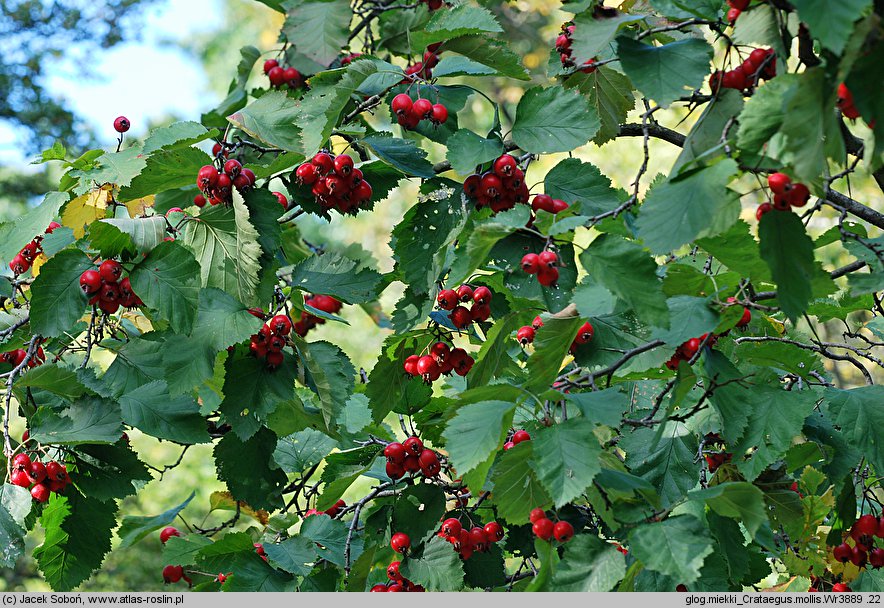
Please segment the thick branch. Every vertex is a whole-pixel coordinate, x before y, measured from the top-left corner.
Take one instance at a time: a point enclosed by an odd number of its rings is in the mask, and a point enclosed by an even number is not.
[[[650,124],[647,128],[648,134],[652,137],[666,141],[676,146],[683,147],[685,143],[686,137],[676,131],[662,126],[658,124]],[[644,137],[642,125],[634,123],[620,124],[618,137]]]

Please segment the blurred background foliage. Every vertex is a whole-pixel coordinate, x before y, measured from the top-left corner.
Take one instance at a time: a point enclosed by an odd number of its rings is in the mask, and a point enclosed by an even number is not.
[[[61,54],[83,58],[138,34],[140,9],[163,0],[98,0],[65,2],[0,0],[0,51],[20,43],[19,53],[0,52],[0,120],[11,121],[23,135],[20,143],[30,155],[60,138],[73,159],[95,142],[95,136],[41,80],[41,65]],[[210,110],[225,96],[244,45],[253,45],[269,56],[275,54],[282,15],[253,0],[214,0],[219,26],[195,36],[170,41],[198,61],[210,85],[202,92],[205,110]],[[523,89],[546,81],[545,69],[562,22],[569,17],[557,0],[520,0],[484,3],[498,15],[512,45],[534,77],[531,82],[462,78],[462,82],[478,87],[504,105],[504,134],[512,123],[512,113]],[[184,520],[205,527],[228,520],[230,511],[208,513],[211,494],[226,489],[216,478],[210,445],[189,448],[179,466],[155,477],[138,495],[122,502],[120,512],[126,515],[154,515],[182,502],[194,490],[197,496],[182,513]],[[393,264],[388,234],[417,196],[417,183],[404,183],[372,211],[355,217],[335,215],[331,222],[305,215],[297,221],[305,240],[320,245],[356,243],[372,254],[381,272],[391,271]],[[161,546],[156,534],[132,547],[111,552],[100,571],[80,587],[83,591],[163,590]],[[325,324],[311,337],[339,344],[358,367],[370,370],[388,330],[378,328],[374,320],[360,307],[345,307],[342,315],[351,325]],[[56,163],[28,167],[0,165],[0,220],[8,220],[55,187],[61,171]],[[619,138],[600,147],[590,143],[574,155],[599,167],[617,186],[628,188],[642,157],[640,138]],[[0,591],[48,591],[33,562],[22,558],[15,569],[0,573]],[[143,459],[159,469],[178,460],[182,448],[134,433],[129,436]],[[848,185],[835,183],[837,189],[851,192],[854,198],[880,209],[881,193],[862,164]],[[661,140],[650,140],[650,163],[643,191],[656,175],[668,173],[680,150]],[[484,132],[490,123],[488,103],[476,94],[459,116],[461,126]],[[731,186],[743,195],[743,218],[752,223],[760,197],[758,185],[745,178]],[[656,113],[658,122],[686,133],[700,113],[678,109]],[[532,163],[527,179],[529,185],[541,184],[545,173],[567,155],[554,153]],[[127,96],[174,96],[174,90],[121,90],[122,109]],[[832,214],[816,213],[810,229],[818,234],[833,225]],[[383,293],[382,309],[390,311],[402,292],[396,283]],[[833,245],[817,252],[827,264],[838,266],[841,249]],[[197,120],[197,116],[169,115],[137,133],[179,120]],[[378,127],[392,128],[388,110],[382,106],[374,117]],[[840,321],[825,323],[823,340],[841,335]],[[445,150],[423,139],[433,161],[443,160]],[[250,85],[265,86],[259,60],[250,77]],[[352,486],[347,496],[363,495],[370,481]],[[594,238],[590,230],[582,230],[576,243],[583,246]],[[42,541],[38,532],[28,538],[28,554]],[[236,527],[245,530],[255,522],[243,516]],[[134,70],[162,70],[163,65],[138,65]],[[640,122],[639,111],[633,110],[626,121]],[[46,12],[48,5],[65,7],[57,14]],[[723,45],[719,45],[716,66],[723,63]],[[639,6],[644,0],[626,0],[629,5]],[[85,77],[90,62],[80,61]],[[617,7],[622,2],[607,0],[604,4]],[[846,375],[843,385],[858,380]],[[20,419],[14,432],[24,431]]]

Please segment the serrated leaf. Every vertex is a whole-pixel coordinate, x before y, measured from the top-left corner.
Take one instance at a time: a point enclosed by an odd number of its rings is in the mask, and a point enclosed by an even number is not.
[[[311,563],[317,559],[317,553],[315,544],[305,537],[298,536],[287,539],[279,543],[266,543],[264,548],[271,565],[292,574],[303,576],[307,576],[312,569]]]
[[[662,106],[667,106],[672,102],[700,87],[709,73],[713,51],[711,46],[702,38],[689,38],[658,46],[648,45],[626,37],[618,37],[617,42],[617,53],[624,71],[634,85],[644,96],[652,99]]]
[[[549,508],[553,503],[531,466],[533,455],[532,441],[524,441],[506,451],[496,462],[491,472],[492,490],[499,515],[510,524],[520,524],[528,519],[529,512],[535,508]]]
[[[295,44],[298,52],[318,63],[328,65],[340,54],[341,48],[347,44],[350,23],[353,13],[347,0],[288,0],[282,3],[286,10],[286,21],[283,27],[283,32],[288,40]]]
[[[263,427],[247,441],[242,441],[233,433],[226,434],[216,445],[213,452],[219,479],[225,482],[234,498],[245,502],[254,508],[273,510],[283,506],[281,491],[287,481],[286,476],[273,460],[273,454],[277,441],[275,434],[268,429]]]
[[[211,164],[212,160],[210,156],[198,148],[187,147],[183,148],[159,150],[147,157],[146,165],[137,176],[132,179],[131,184],[120,189],[118,200],[122,202],[130,201],[168,190],[189,186],[195,184],[195,177],[202,166]]]
[[[348,524],[339,520],[334,520],[324,513],[306,518],[301,526],[300,535],[307,538],[320,545],[318,552],[320,557],[342,568],[345,564],[344,553],[348,531]],[[360,535],[354,534],[352,538],[350,556],[351,563],[359,557],[363,550],[363,540]]]
[[[301,130],[299,126],[299,107],[291,101],[285,92],[279,91],[270,91],[237,112],[226,118],[229,122],[264,143],[294,152],[301,151]]]
[[[834,417],[834,422],[841,426],[841,432],[846,440],[860,449],[865,456],[870,459],[876,468],[884,465],[884,441],[881,436],[884,425],[884,419],[880,406],[884,388],[876,385],[856,388],[849,390],[830,389],[826,391],[826,399]]]
[[[258,331],[262,325],[261,321],[251,314],[245,306],[228,293],[216,288],[206,288],[199,291],[199,307],[190,338],[194,342],[217,352],[242,341]]]
[[[423,48],[433,43],[454,39],[461,36],[473,34],[486,35],[490,33],[498,33],[503,31],[493,14],[487,8],[463,4],[451,6],[446,10],[439,10],[432,12],[430,19],[421,31],[413,33],[413,44],[415,48]]]
[[[73,483],[83,494],[104,502],[122,499],[131,496],[152,478],[145,464],[140,461],[134,451],[126,445],[118,443],[110,445],[80,445],[75,452],[75,470],[71,470],[70,475]]]
[[[109,189],[114,185],[118,187],[128,186],[132,181],[146,167],[146,158],[139,145],[132,145],[119,152],[106,152],[102,154],[100,150],[93,150],[85,153],[90,156],[98,155],[94,162],[94,166],[85,170],[78,168],[70,170],[67,174],[72,178],[77,178],[79,182],[73,190],[74,194],[81,195],[91,190],[97,185],[104,189]],[[79,163],[74,161],[75,166]]]
[[[616,138],[619,133],[619,126],[626,121],[629,112],[634,109],[636,103],[632,84],[626,76],[606,66],[601,66],[589,74],[576,74],[564,82],[565,88],[576,88],[589,99],[590,104],[599,115],[601,124],[600,130],[593,140],[597,145],[601,145]]]
[[[667,253],[700,237],[716,235],[728,229],[739,217],[740,206],[737,194],[726,187],[728,183],[737,170],[737,165],[732,159],[725,159],[681,179],[671,178],[666,181],[655,182],[647,194],[636,225],[644,243],[656,254]]]
[[[580,327],[585,322],[576,315],[564,318],[552,317],[544,321],[544,325],[537,330],[534,342],[534,351],[530,356],[527,362],[528,382],[524,385],[527,390],[538,393],[550,387],[558,374]]]
[[[439,530],[439,523],[446,511],[444,492],[437,486],[430,484],[418,484],[404,489],[399,495],[394,505],[390,523],[393,530],[406,533],[410,538],[413,546],[418,545]]]
[[[424,587],[429,591],[456,591],[463,586],[464,573],[460,560],[447,541],[435,536],[424,546],[421,555],[403,559],[400,568],[402,575],[411,581]]]
[[[106,217],[108,204],[111,194],[111,188],[107,185],[87,192],[68,202],[61,211],[61,223],[65,226],[71,228],[76,238],[82,238],[85,234],[86,228],[95,222]]]
[[[23,388],[34,388],[50,392],[70,401],[82,396],[88,392],[86,386],[81,383],[75,371],[68,368],[62,367],[55,363],[45,363],[23,375],[16,382],[14,387],[17,391]]]
[[[149,154],[157,150],[189,146],[200,142],[213,136],[213,131],[209,131],[199,123],[192,121],[181,121],[153,130],[145,140],[142,150],[143,154]]]
[[[556,568],[551,581],[551,588],[559,592],[610,592],[626,574],[625,557],[614,546],[588,534],[581,534],[572,539],[565,547],[564,556]]]
[[[516,331],[522,324],[517,313],[512,313],[501,319],[497,319],[486,335],[486,340],[475,358],[476,362],[467,377],[467,387],[472,388],[489,384],[492,379],[503,377],[519,376],[522,372],[509,352],[513,345],[512,332]]]
[[[460,475],[468,473],[486,461],[491,455],[502,447],[505,440],[507,431],[511,425],[516,404],[510,402],[489,400],[462,406],[448,423],[444,432],[445,444],[453,464]]]
[[[30,324],[34,332],[45,337],[60,336],[82,317],[86,308],[86,299],[79,285],[79,278],[84,271],[94,268],[92,261],[81,251],[75,249],[60,252],[42,266],[40,274],[31,286],[32,295]]]
[[[630,551],[638,559],[642,561],[647,569],[675,578],[689,586],[700,576],[700,569],[706,557],[713,552],[713,544],[706,528],[696,519],[688,515],[666,519],[661,522],[646,524],[637,527],[630,534]]]
[[[315,505],[317,509],[323,511],[331,508],[337,501],[356,480],[371,469],[381,451],[380,445],[369,445],[329,455],[326,459],[326,465],[322,473],[321,480],[324,484],[324,488]]]
[[[381,275],[373,269],[363,267],[357,262],[333,252],[327,252],[320,255],[313,255],[291,268],[289,272],[281,271],[283,275],[289,275],[288,279],[292,287],[309,293],[331,295],[350,304],[363,303],[373,300],[376,296],[376,291],[381,281]]]
[[[468,175],[474,173],[477,166],[487,163],[499,157],[503,152],[503,144],[499,138],[484,138],[467,129],[460,129],[447,140],[447,157],[453,169],[460,175]]]
[[[532,436],[534,456],[530,464],[558,508],[563,506],[582,494],[591,483],[601,468],[599,458],[601,449],[593,433],[596,425],[586,418],[574,418],[540,429]]]
[[[40,522],[45,531],[44,543],[34,550],[34,556],[44,577],[54,591],[70,591],[88,578],[101,564],[105,555],[111,548],[111,532],[115,525],[117,506],[114,501],[104,502],[83,495],[73,488],[67,488],[64,496],[55,493],[41,514]]]
[[[742,523],[746,528],[750,536],[754,536],[763,523],[767,521],[766,507],[763,499],[764,495],[758,487],[746,482],[727,482],[689,493],[689,499],[703,502],[719,515],[735,519]]]
[[[507,44],[484,35],[469,35],[446,41],[444,50],[465,56],[477,62],[492,68],[504,76],[524,81],[529,79],[527,72],[523,66],[518,55],[509,49]]]
[[[822,0],[795,0],[793,5],[797,11],[799,17],[809,28],[812,36],[820,41],[822,45],[837,54],[842,52],[853,30],[855,23],[872,3],[871,0],[844,0],[834,5]]]
[[[300,473],[321,462],[337,445],[336,441],[319,431],[312,428],[308,428],[279,439],[273,457],[275,462],[287,473]]]
[[[109,225],[120,232],[129,236],[133,244],[139,253],[145,253],[151,250],[164,241],[166,224],[165,218],[158,216],[133,219],[114,218],[105,219],[93,224],[90,230],[90,238],[94,238],[94,230],[103,225]]]
[[[545,193],[555,198],[563,200],[571,205],[577,205],[583,215],[592,216],[611,211],[623,202],[622,192],[613,188],[610,181],[596,166],[575,158],[569,158],[561,161],[548,172],[544,180],[544,187]]]
[[[572,52],[575,63],[583,64],[601,54],[606,54],[613,50],[613,42],[619,31],[625,26],[644,19],[646,17],[639,15],[631,15],[624,13],[618,13],[616,17],[606,18],[596,18],[592,10],[587,10],[576,16],[574,20],[575,29],[572,38]]]
[[[175,241],[161,243],[148,256],[132,269],[129,276],[133,290],[142,300],[162,318],[168,320],[172,328],[179,333],[190,333],[198,304],[199,290],[198,280],[199,266],[190,251]]]
[[[681,423],[667,423],[661,435],[658,439],[656,429],[638,428],[623,437],[620,444],[627,454],[626,463],[632,473],[646,479],[656,488],[663,500],[664,507],[680,501],[690,489],[696,485],[698,467],[693,461],[697,451],[696,437]]]
[[[24,538],[26,534],[26,519],[32,508],[33,500],[28,489],[5,483],[0,488],[0,563],[6,568],[14,568],[19,557],[24,553],[25,547]]]
[[[811,283],[815,273],[814,252],[813,243],[807,234],[803,223],[796,214],[789,212],[764,214],[759,225],[760,254],[770,269],[772,276],[778,287],[777,295],[782,310],[793,322],[806,310],[812,296]]]
[[[593,138],[600,128],[600,118],[585,98],[574,92],[558,87],[543,88],[535,87],[525,92],[518,104],[511,137],[520,148],[529,152],[540,153],[565,152],[581,146]]]
[[[36,236],[43,234],[49,223],[56,218],[62,205],[68,201],[69,195],[64,192],[49,192],[44,197],[40,204],[23,214],[13,221],[6,222],[0,225],[0,260],[9,261],[29,242]]]
[[[41,443],[75,445],[82,443],[116,443],[121,437],[123,433],[120,405],[107,399],[92,397],[85,397],[56,412],[50,406],[40,406],[29,420],[31,438]]]
[[[458,56],[446,56],[441,58],[438,64],[433,69],[433,76],[436,78],[462,76],[486,76],[498,74],[496,70],[466,57]]]
[[[326,424],[329,428],[333,428],[336,413],[343,408],[354,388],[355,369],[347,356],[339,347],[324,341],[320,341],[309,343],[300,340],[296,342],[304,367],[309,374],[310,385],[319,397],[320,405]]]
[[[656,275],[657,265],[651,256],[637,243],[612,234],[602,234],[579,257],[586,269],[605,287],[635,310],[638,317],[647,323],[664,328],[669,328],[669,311],[662,285]]]
[[[431,178],[435,176],[432,164],[426,160],[426,152],[413,141],[393,137],[388,134],[376,134],[364,138],[361,140],[375,155],[407,176],[426,178]]]
[[[151,436],[184,444],[205,443],[210,442],[205,421],[199,412],[199,406],[195,399],[188,395],[170,397],[168,385],[162,381],[154,381],[119,397],[123,420],[128,424]]]
[[[757,88],[753,95],[745,104],[738,121],[737,142],[740,149],[760,154],[765,151],[767,144],[779,130],[784,120],[784,99],[789,92],[797,87],[798,81],[798,74],[783,74]]]
[[[675,296],[667,300],[670,314],[670,329],[664,331],[658,330],[652,335],[656,338],[661,339],[668,344],[676,347],[693,337],[697,337],[714,330],[720,322],[720,315],[711,309],[709,302],[706,298],[687,296]]]

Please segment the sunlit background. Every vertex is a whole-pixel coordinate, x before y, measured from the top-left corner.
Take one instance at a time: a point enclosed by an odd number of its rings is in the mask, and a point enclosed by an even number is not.
[[[253,0],[145,0],[132,17],[134,36],[111,48],[79,52],[75,42],[64,56],[42,56],[43,83],[50,95],[76,114],[101,147],[115,145],[114,118],[124,113],[134,126],[126,138],[141,138],[153,128],[178,120],[199,120],[200,113],[212,109],[225,94],[238,62],[240,46],[254,45],[264,52],[274,49],[282,16]],[[297,220],[305,236],[314,243],[357,243],[373,254],[381,271],[393,269],[389,232],[413,201],[417,188],[411,183],[357,218],[336,218],[330,223],[306,216]],[[123,515],[155,515],[183,501],[193,489],[198,494],[183,516],[199,524],[207,514],[209,494],[224,487],[216,478],[210,446],[198,446],[187,452],[183,464],[120,505]],[[36,150],[29,149],[27,131],[0,118],[0,220],[8,220],[39,200],[39,193],[57,186],[59,165],[31,165]],[[520,0],[495,7],[510,40],[514,42],[538,82],[544,82],[543,70],[557,31],[567,15],[556,0]],[[131,548],[112,552],[99,572],[80,587],[89,590],[162,590],[160,541],[154,535]],[[378,328],[358,307],[347,307],[343,315],[352,326],[326,324],[310,337],[339,343],[358,367],[371,369],[383,339],[390,332]],[[619,186],[628,189],[641,160],[641,141],[625,138],[601,146],[587,145],[577,156],[596,165]],[[0,590],[47,590],[32,560],[25,556],[13,570],[0,573]],[[174,462],[181,451],[179,447],[129,433],[142,458],[157,467]],[[658,174],[668,172],[679,150],[664,141],[650,141],[651,162],[642,189]],[[488,128],[487,104],[476,98],[460,115],[462,127]],[[744,219],[754,224],[754,211],[760,201],[755,184],[746,178],[733,186],[744,195]],[[524,84],[497,82],[493,92],[511,114]],[[875,191],[867,174],[861,172],[852,179],[851,191],[858,200],[873,200]],[[550,155],[533,164],[527,180],[529,184],[541,182],[546,171],[566,155]],[[656,114],[661,123],[674,128],[683,118],[688,127],[696,117],[680,109]],[[384,309],[390,312],[401,291],[394,285],[382,295]],[[844,263],[834,246],[821,251],[834,257],[826,263]],[[209,514],[209,525],[225,520],[229,512]],[[41,540],[39,533],[29,536],[28,556]],[[444,152],[430,145],[432,160],[442,160]],[[826,228],[832,221],[820,213],[814,221]],[[259,64],[251,76],[256,83],[262,77]],[[639,122],[638,112],[631,113],[629,122]],[[579,238],[588,241],[593,235],[587,230]],[[489,81],[472,82],[488,90]],[[245,528],[253,523],[244,518],[239,527]],[[69,158],[84,150],[69,149]],[[356,484],[349,495],[365,489]],[[20,433],[24,426],[19,419],[15,430]],[[377,121],[390,120],[381,111]],[[846,192],[844,183],[835,186]]]

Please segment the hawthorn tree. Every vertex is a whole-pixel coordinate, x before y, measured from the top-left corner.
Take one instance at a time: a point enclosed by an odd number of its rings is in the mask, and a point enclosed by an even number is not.
[[[549,40],[550,62],[529,74],[513,51],[490,2],[267,0],[286,15],[277,49],[245,48],[227,98],[198,122],[181,122],[153,131],[140,145],[127,144],[128,119],[118,117],[119,146],[71,158],[59,143],[40,158],[65,167],[59,187],[28,213],[0,228],[0,255],[10,270],[0,283],[6,477],[0,497],[0,559],[6,568],[33,556],[52,589],[73,589],[100,566],[115,534],[122,550],[158,532],[167,566],[156,578],[202,590],[449,591],[467,589],[599,591],[779,589],[833,591],[880,589],[884,407],[881,374],[884,215],[852,195],[850,178],[884,184],[881,3],[864,0],[825,4],[812,0],[653,0],[611,8],[591,0],[564,2],[573,17]],[[156,516],[120,515],[118,503],[170,468],[145,462],[128,442],[129,429],[182,447],[209,442],[231,519],[207,530],[175,519],[192,497]],[[389,235],[396,267],[383,275],[348,241],[314,244],[300,238],[299,216],[367,215],[408,180],[420,191]],[[352,305],[368,310],[386,337],[373,370],[357,370],[339,346],[309,336],[318,324],[346,322],[339,313]],[[639,138],[642,155],[619,159],[635,176],[620,188],[589,161],[601,145],[619,138]],[[667,175],[649,175],[651,139],[682,149]],[[515,107],[501,107],[492,92],[509,80],[527,83]],[[467,104],[484,104],[482,130],[458,126]],[[380,311],[378,297],[396,284],[405,288],[393,311]],[[24,558],[24,536],[41,527],[42,545]],[[545,155],[570,153],[548,171],[536,169]],[[27,420],[24,437],[9,433],[17,416]],[[263,69],[262,86],[247,89],[249,74]]]

